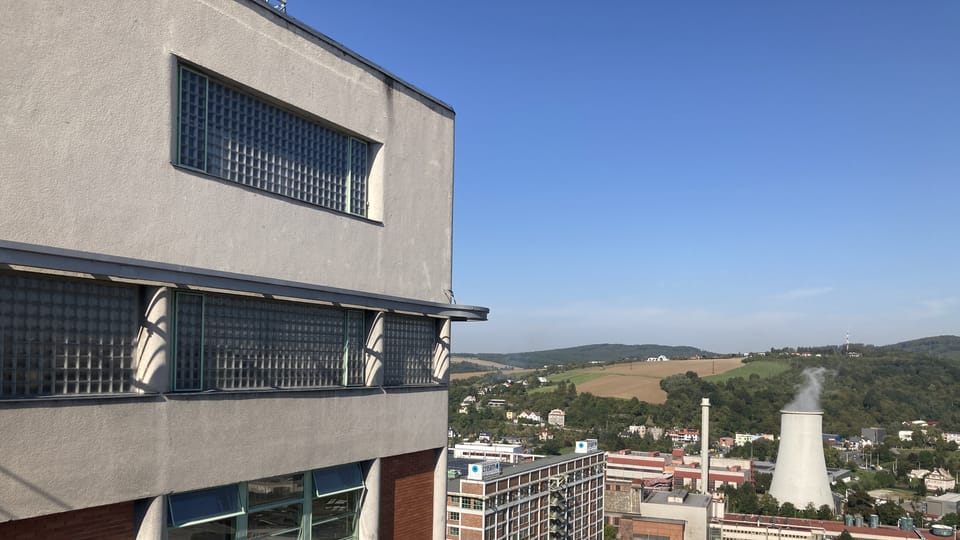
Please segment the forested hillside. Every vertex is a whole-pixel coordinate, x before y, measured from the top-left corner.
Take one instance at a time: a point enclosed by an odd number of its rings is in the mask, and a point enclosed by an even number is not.
[[[674,359],[690,358],[696,355],[709,358],[717,354],[693,347],[685,346],[667,346],[650,344],[638,345],[608,344],[594,344],[569,348],[504,354],[494,353],[458,353],[454,356],[477,358],[522,368],[537,368],[547,365],[558,365],[596,361],[601,362],[621,361],[629,359],[644,359],[661,355]]]
[[[824,414],[823,428],[824,432],[857,435],[862,427],[877,426],[894,427],[902,421],[921,419],[938,421],[944,430],[960,431],[960,361],[905,353],[890,356],[851,358],[843,356],[824,358],[784,359],[791,367],[781,374],[766,378],[753,377],[749,379],[735,378],[716,384],[695,377],[675,376],[661,382],[669,397],[660,414],[666,420],[692,425],[698,414],[697,405],[701,397],[709,397],[713,406],[711,412],[712,419],[725,432],[761,432],[774,433],[779,431],[779,410],[794,397],[800,378],[800,371],[806,367],[824,367],[829,370],[825,380],[821,403]]]
[[[669,394],[666,402],[659,405],[632,399],[601,398],[578,392],[572,384],[555,385],[553,391],[534,393],[528,391],[536,386],[537,371],[529,375],[530,385],[491,386],[488,379],[478,378],[451,383],[451,425],[466,436],[480,430],[517,435],[516,429],[503,427],[502,412],[480,408],[482,415],[461,415],[455,412],[460,400],[484,387],[491,388],[481,401],[494,397],[507,399],[509,409],[529,409],[544,415],[552,408],[566,409],[568,426],[579,431],[570,437],[589,435],[606,441],[608,448],[619,444],[617,435],[631,425],[655,425],[663,427],[699,427],[700,398],[709,397],[712,404],[711,413],[712,435],[719,436],[743,432],[779,433],[779,410],[794,398],[804,367],[823,367],[827,369],[822,398],[824,432],[858,436],[862,427],[881,426],[895,433],[901,422],[919,419],[938,422],[942,431],[960,431],[960,360],[882,348],[869,348],[862,357],[855,358],[835,352],[821,357],[803,357],[787,352],[765,355],[762,362],[780,362],[787,368],[781,372],[769,369],[767,377],[756,374],[713,382],[689,372],[664,378],[660,386]]]
[[[886,346],[880,348],[896,351],[903,351],[930,355],[930,356],[960,360],[960,337],[951,335],[944,335],[940,336],[930,337],[908,341]]]

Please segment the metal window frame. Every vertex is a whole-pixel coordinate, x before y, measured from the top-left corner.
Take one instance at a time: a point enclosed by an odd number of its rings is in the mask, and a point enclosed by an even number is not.
[[[209,93],[210,77],[207,75],[182,63],[178,63],[177,108],[176,123],[177,129],[175,162],[179,166],[191,170],[207,174],[207,137],[209,113]],[[206,82],[204,90],[204,119],[202,128],[204,136],[203,149],[202,155],[203,159],[203,167],[199,168],[189,165],[183,163],[181,154],[182,144],[182,118],[184,113],[183,96],[183,71],[188,71],[202,77]]]
[[[234,295],[214,293],[205,293],[177,290],[174,295],[173,309],[171,314],[173,333],[172,344],[173,358],[171,372],[170,388],[175,392],[196,392],[210,390],[220,390],[224,391],[272,388],[260,385],[250,387],[228,388],[208,388],[208,359],[206,355],[208,318],[207,298],[212,295],[229,299],[247,299],[253,302],[262,302],[268,304],[299,306],[311,306],[304,303],[268,299],[250,298]],[[342,321],[340,338],[342,351],[339,379],[338,384],[324,384],[320,380],[315,384],[286,386],[282,385],[278,388],[291,389],[343,387],[358,387],[366,385],[363,379],[366,365],[365,345],[368,331],[365,310],[340,308],[328,306],[315,306],[319,309],[341,311]],[[179,386],[180,354],[180,329],[183,322],[178,315],[181,298],[194,297],[200,299],[199,360],[198,386],[184,387]],[[351,366],[351,358],[353,354],[359,355],[357,366]],[[357,326],[358,332],[356,336],[352,335],[353,326]],[[356,338],[355,344],[352,338]]]
[[[171,315],[173,330],[173,358],[171,372],[171,381],[170,386],[174,392],[204,391],[205,387],[205,373],[206,369],[205,360],[205,349],[206,307],[205,295],[201,293],[190,292],[186,291],[176,291],[174,298],[174,303]],[[181,322],[177,314],[180,298],[186,296],[192,296],[200,298],[201,313],[199,335],[200,335],[199,358],[199,387],[195,388],[178,388],[177,383],[178,378],[177,374],[179,362],[179,330]]]
[[[292,474],[299,474],[303,476],[302,492],[300,496],[255,506],[249,504],[249,482],[243,482],[206,489],[167,495],[167,528],[183,528],[235,517],[235,540],[244,540],[248,539],[249,517],[251,513],[297,504],[301,505],[299,532],[299,539],[306,540],[312,538],[312,527],[349,518],[353,518],[351,535],[346,538],[356,539],[360,513],[366,488],[363,478],[361,463],[355,462],[334,467],[356,467],[361,480],[361,485],[348,489],[318,493],[314,481],[314,474],[325,469],[315,469]],[[225,488],[232,488],[237,491],[238,511],[211,516],[176,524],[173,515],[174,510],[170,499],[184,493],[194,493]],[[346,493],[354,494],[355,510],[317,520],[314,519],[312,504],[316,499]],[[249,540],[256,540],[280,536],[298,529],[290,528],[267,535],[257,536]],[[257,480],[266,480],[269,477]]]
[[[369,152],[370,142],[341,130],[317,121],[309,115],[263,98],[259,93],[247,89],[224,78],[209,74],[181,60],[177,62],[176,150],[174,162],[177,166],[201,173],[249,188],[343,214],[368,219],[367,212],[369,205],[369,181],[370,173]],[[343,183],[337,187],[342,189],[343,202],[341,208],[323,203],[321,196],[315,201],[290,195],[283,189],[274,189],[244,181],[232,179],[227,175],[211,173],[208,156],[210,148],[209,134],[210,128],[210,100],[211,84],[215,84],[244,96],[268,108],[275,114],[287,114],[303,121],[317,129],[327,131],[345,138],[344,154],[338,157],[343,159],[345,167]],[[205,81],[204,92],[204,104],[202,165],[200,168],[183,163],[182,148],[183,137],[182,126],[185,112],[183,100],[184,72],[189,72],[201,77]],[[363,178],[355,178],[353,168],[353,150],[354,142],[361,142],[366,152]],[[363,200],[359,202],[363,208],[353,208],[353,185],[356,181],[363,184]],[[293,179],[282,177],[289,182]],[[321,161],[320,165],[327,165]]]
[[[228,485],[211,488],[204,490],[198,490],[168,495],[167,508],[168,526],[172,528],[182,528],[205,523],[241,516],[245,514],[246,502],[239,484],[228,484]],[[233,512],[228,512],[211,516],[204,518],[187,521],[178,524],[174,515],[174,509],[173,498],[180,495],[227,488],[234,487],[237,491],[238,510]]]

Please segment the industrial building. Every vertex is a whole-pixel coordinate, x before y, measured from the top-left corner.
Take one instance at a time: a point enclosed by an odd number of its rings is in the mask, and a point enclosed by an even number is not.
[[[670,479],[670,489],[700,490],[702,478],[701,455],[687,455],[681,448],[669,453],[622,450],[608,453],[607,460],[607,484],[622,484],[640,481]],[[747,459],[723,458],[712,457],[709,464],[708,475],[708,490],[712,491],[724,485],[738,486],[753,479],[751,461]]]
[[[475,462],[469,465],[467,476],[451,478],[447,486],[447,540],[549,539],[554,540],[602,539],[604,504],[603,500],[604,454],[596,449],[596,441],[579,441],[575,453],[541,458],[534,461],[511,465],[496,461]]]
[[[625,485],[612,484],[608,482],[604,500],[605,516],[605,523],[618,528],[618,538],[631,539],[636,538],[670,540],[701,540],[707,537],[708,527],[713,515],[712,495],[706,494],[695,494],[682,489],[666,491],[645,489],[644,484],[639,482]]]
[[[260,0],[170,0],[162,2],[31,2],[9,7],[0,18],[0,39],[4,49],[0,218],[0,434],[0,538],[95,540],[293,538],[443,538],[445,526],[447,391],[451,322],[486,319],[487,309],[452,303],[453,108]],[[559,464],[572,486],[593,482],[602,454]]]
[[[848,523],[843,521],[807,519],[737,514],[728,513],[721,518],[717,518],[710,525],[709,540],[829,540],[837,538],[843,531],[847,531],[853,538],[860,540],[931,540],[955,539],[955,532],[950,528],[936,527],[929,529],[914,529],[908,520],[902,520],[902,527],[884,526],[876,522]]]

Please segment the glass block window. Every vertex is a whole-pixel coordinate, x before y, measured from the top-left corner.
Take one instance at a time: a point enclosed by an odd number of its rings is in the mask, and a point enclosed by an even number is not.
[[[301,388],[363,384],[365,331],[364,312],[296,303],[220,295],[198,295],[190,293],[178,293],[176,305],[176,329],[175,390]]]
[[[90,280],[71,280],[25,274],[0,274],[0,397],[20,397],[74,394],[93,394],[130,392],[136,341],[139,329],[140,305],[138,287]]]
[[[437,322],[432,318],[389,314],[384,317],[384,385],[428,384],[433,382],[433,361],[438,338]]]
[[[366,333],[364,313],[360,311],[352,310],[346,312],[346,341],[344,345],[344,353],[346,377],[345,385],[363,385],[365,381],[364,356]]]
[[[328,128],[186,67],[180,66],[179,71],[179,91],[177,163],[226,180],[332,210],[360,216],[367,216],[367,182],[369,166],[369,150],[367,142]]]
[[[203,390],[202,349],[203,295],[178,293],[174,317],[177,322],[175,340],[177,362],[175,372],[175,390]]]

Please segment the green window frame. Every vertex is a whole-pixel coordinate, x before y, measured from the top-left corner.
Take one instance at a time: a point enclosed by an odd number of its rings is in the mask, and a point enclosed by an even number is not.
[[[301,540],[356,540],[360,509],[365,489],[361,464],[353,463],[335,467],[266,478],[208,489],[169,495],[167,501],[167,519],[168,535],[171,540],[190,539],[199,534],[235,540],[261,540],[271,538],[297,538]]]
[[[205,173],[221,179],[309,204],[356,216],[366,217],[368,208],[368,178],[370,163],[369,145],[366,141],[328,127],[289,107],[279,106],[250,92],[193,68],[180,64],[178,70],[176,162],[179,166]]]

